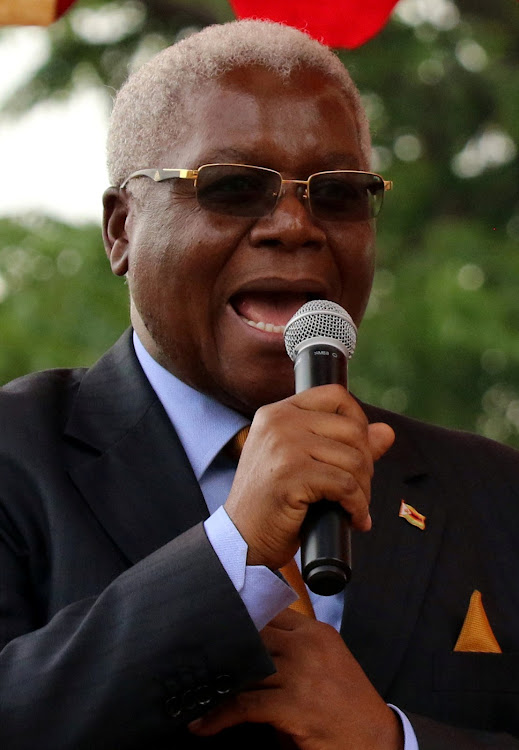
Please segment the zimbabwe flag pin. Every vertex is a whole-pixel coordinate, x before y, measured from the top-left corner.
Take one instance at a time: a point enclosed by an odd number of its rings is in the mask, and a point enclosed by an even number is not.
[[[426,516],[418,512],[415,508],[401,500],[401,503],[399,513],[399,517],[404,518],[407,522],[416,527],[422,530],[425,530],[425,524]]]

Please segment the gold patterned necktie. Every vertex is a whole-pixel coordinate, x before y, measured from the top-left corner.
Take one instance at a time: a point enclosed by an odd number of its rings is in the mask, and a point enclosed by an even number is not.
[[[297,564],[293,557],[286,565],[280,568],[280,572],[299,598],[289,606],[293,610],[310,617],[316,619],[312,603]],[[224,449],[227,454],[237,462],[240,456],[251,426],[246,426],[239,431],[229,442]]]

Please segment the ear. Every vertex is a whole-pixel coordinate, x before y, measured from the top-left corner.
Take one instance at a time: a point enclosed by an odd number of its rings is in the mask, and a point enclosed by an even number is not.
[[[128,270],[128,248],[129,242],[126,229],[126,220],[128,216],[128,197],[126,192],[114,187],[108,187],[103,196],[104,211],[103,216],[103,239],[107,256],[113,273],[118,276],[124,276]]]

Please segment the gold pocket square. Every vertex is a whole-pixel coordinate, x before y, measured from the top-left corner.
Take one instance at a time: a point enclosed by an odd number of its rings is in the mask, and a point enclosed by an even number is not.
[[[455,652],[471,652],[502,653],[501,649],[495,637],[483,606],[481,592],[475,589],[471,597],[466,617],[462,628],[454,649]]]

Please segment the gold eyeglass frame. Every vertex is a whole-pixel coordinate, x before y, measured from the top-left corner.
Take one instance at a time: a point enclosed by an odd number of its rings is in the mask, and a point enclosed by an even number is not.
[[[277,198],[279,200],[284,185],[293,183],[298,186],[306,186],[301,198],[308,199],[308,187],[311,179],[317,176],[329,174],[342,174],[346,173],[353,174],[359,174],[376,177],[382,181],[385,192],[393,189],[393,181],[386,180],[380,175],[376,173],[359,170],[329,170],[315,173],[309,176],[307,180],[291,179],[284,179],[279,171],[264,167],[244,164],[224,163],[212,163],[201,165],[198,169],[175,168],[147,168],[138,170],[129,175],[120,185],[120,189],[124,189],[131,178],[143,176],[150,178],[155,182],[159,182],[175,178],[187,180],[192,180],[196,189],[198,175],[201,170],[207,167],[224,167],[229,166],[250,168],[270,173],[279,176],[281,183],[280,189]]]

